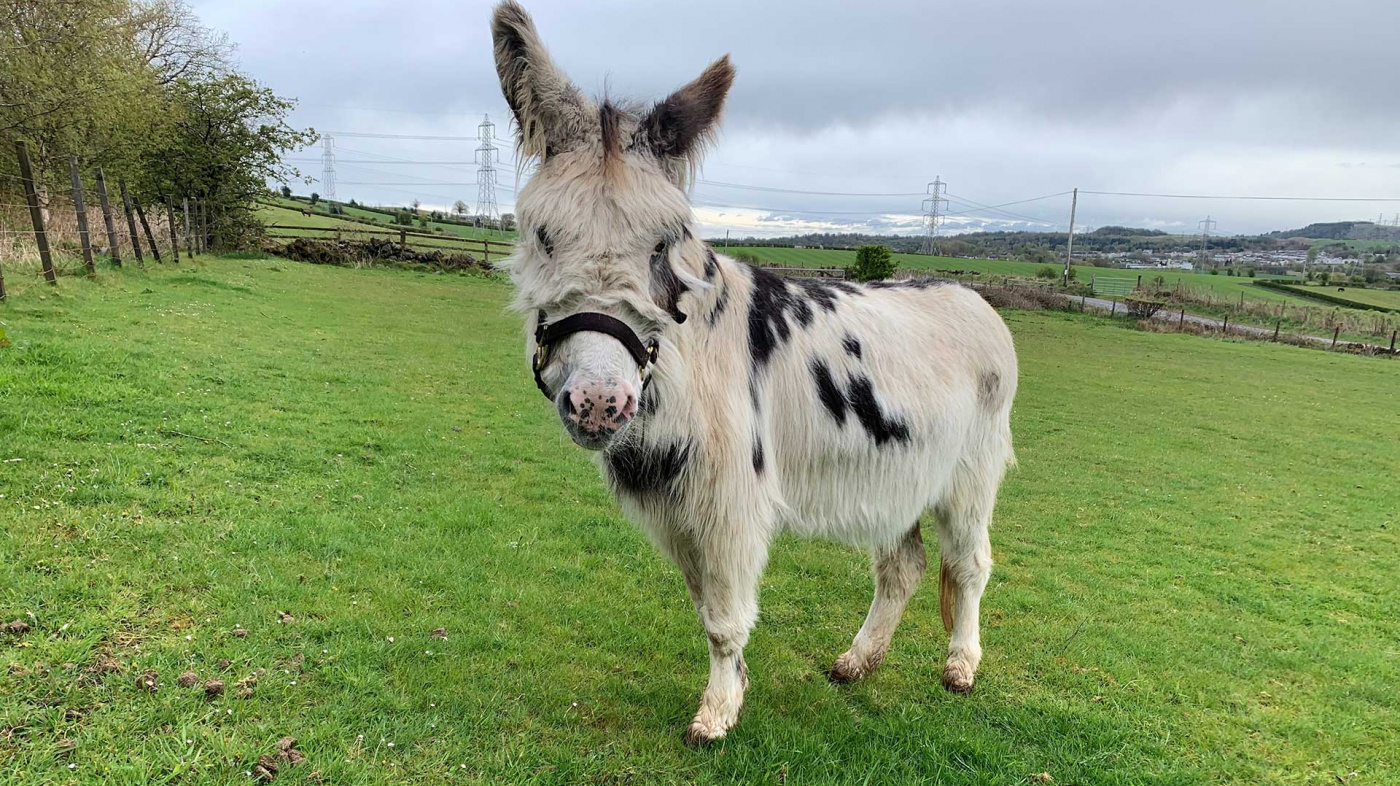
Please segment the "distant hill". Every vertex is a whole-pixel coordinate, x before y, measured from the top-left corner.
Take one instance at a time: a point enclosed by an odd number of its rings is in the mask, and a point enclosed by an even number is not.
[[[1269,237],[1285,238],[1292,237],[1303,237],[1313,239],[1338,240],[1400,240],[1400,227],[1383,225],[1367,221],[1342,221],[1338,222],[1314,223],[1299,229],[1278,231],[1268,233]]]

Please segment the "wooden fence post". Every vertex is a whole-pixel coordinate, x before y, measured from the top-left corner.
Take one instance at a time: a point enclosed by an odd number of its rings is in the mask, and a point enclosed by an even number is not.
[[[133,255],[137,262],[138,267],[144,267],[144,259],[141,249],[131,202],[125,179],[119,179],[119,188],[122,199],[130,237],[133,248]]]
[[[187,254],[192,260],[195,255],[192,230],[189,197],[182,197],[182,201],[184,216],[184,230]]]
[[[1281,325],[1281,321],[1276,321],[1276,327],[1273,336],[1272,340],[1277,343]]]
[[[1228,321],[1229,317],[1228,312],[1224,318],[1223,322],[1222,331],[1222,335],[1228,334]]]
[[[50,285],[56,285],[56,272],[53,265],[46,231],[35,185],[26,142],[17,139],[16,145],[25,192],[45,279]]]
[[[1116,316],[1116,308],[1117,300],[1112,301],[1110,317]]]
[[[84,258],[84,265],[89,276],[95,276],[96,274],[85,202],[81,181],[78,159],[76,155],[69,158],[72,189],[72,196],[75,207],[78,230]]]
[[[199,229],[200,247],[202,253],[207,253],[210,246],[210,224],[209,209],[207,199],[197,200]]]
[[[401,252],[407,252],[406,234],[406,230],[401,229],[399,230],[400,248]]]
[[[168,194],[166,200],[168,226],[172,248],[173,263],[179,265],[179,245],[178,236],[176,228],[173,200]]]
[[[484,257],[484,263],[489,266],[490,262],[490,245],[489,241],[483,241]]]
[[[1334,330],[1334,334],[1331,345],[1330,349],[1334,349],[1337,343],[1340,330],[1340,325],[1337,325]]]
[[[109,254],[111,261],[114,266],[120,267],[122,264],[119,252],[118,240],[104,173],[100,166],[95,177],[109,245]]]
[[[1085,311],[1086,300],[1086,296],[1081,296],[1081,314]]]
[[[1390,343],[1390,352],[1395,354],[1395,350],[1397,334],[1400,330],[1393,330]],[[4,285],[0,282],[0,289]]]
[[[135,210],[142,226],[146,238],[154,261],[159,263],[161,260],[159,250],[155,241],[144,211],[138,199],[134,201]]]
[[[1181,309],[1179,319],[1179,323],[1178,325],[1180,331],[1184,326],[1184,305]]]

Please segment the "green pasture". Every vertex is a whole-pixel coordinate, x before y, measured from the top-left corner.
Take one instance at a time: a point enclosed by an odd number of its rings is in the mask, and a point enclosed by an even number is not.
[[[1289,287],[1305,296],[1317,293],[1324,294],[1329,297],[1341,299],[1364,305],[1400,310],[1400,290],[1392,290],[1373,288],[1358,288],[1350,285],[1342,286],[1335,285],[1325,286],[1310,284]]]
[[[413,232],[426,232],[418,226],[405,227],[389,224],[378,226],[343,219],[324,213],[302,214],[299,209],[265,204],[259,204],[256,208],[256,215],[266,225],[306,227],[321,227],[346,230],[345,239],[367,240],[372,236],[398,240],[400,228]],[[422,250],[437,249],[482,255],[480,245],[469,245],[457,242],[445,232],[441,238],[433,237],[407,236],[408,246]],[[329,233],[296,229],[280,229],[268,231],[317,239],[328,240],[335,238]],[[492,258],[504,257],[509,249],[492,247]],[[460,238],[469,236],[459,233]]]
[[[620,515],[587,454],[570,443],[531,381],[507,283],[476,277],[308,266],[277,260],[205,256],[196,264],[128,269],[23,290],[0,309],[0,536],[0,623],[23,622],[0,632],[0,782],[8,784],[249,784],[256,761],[289,735],[307,761],[277,774],[276,784],[696,783],[1009,784],[1077,784],[1392,784],[1400,780],[1400,616],[1396,616],[1400,446],[1395,435],[1400,366],[1388,361],[1283,346],[1136,332],[1126,324],[1077,314],[1006,312],[1022,364],[1014,421],[1019,465],[1005,482],[993,528],[994,573],[982,605],[985,658],[973,696],[951,696],[939,686],[946,645],[932,580],[914,599],[882,669],[859,684],[835,687],[823,674],[859,627],[872,593],[867,556],[842,545],[780,539],[760,591],[763,612],[746,655],[752,681],[739,726],[714,748],[692,751],[680,742],[707,676],[706,642],[678,574]]]
[[[1146,282],[1160,275],[1168,286],[1175,286],[1179,280],[1185,286],[1208,289],[1218,295],[1238,298],[1242,293],[1246,299],[1297,302],[1285,293],[1254,286],[1250,278],[1242,276],[1213,275],[1177,270],[1138,270],[1103,268],[1085,265],[1075,265],[1077,280],[1087,283],[1093,276],[1136,279],[1140,274]],[[1009,276],[1032,277],[1046,265],[1014,260],[969,259],[895,253],[894,257],[898,267],[935,270],[939,269],[976,271],[984,276]],[[799,267],[844,267],[854,263],[855,251],[839,249],[802,249],[771,247],[735,247],[731,249],[750,252],[760,259],[775,265]],[[1062,261],[1052,265],[1057,271],[1062,270]]]
[[[484,239],[502,242],[513,242],[518,237],[515,231],[501,232],[448,222],[430,220],[428,231],[435,231],[439,229],[448,234],[474,239]],[[338,206],[344,211],[345,215],[376,222],[397,229],[399,225],[393,224],[393,216],[382,212],[337,202]],[[341,220],[329,214],[329,204],[321,200],[313,209],[308,202],[297,199],[286,199],[279,196],[269,200],[278,206],[289,208],[300,215],[299,211],[303,209],[311,210],[315,215],[329,217],[335,220]],[[425,231],[418,225],[416,217],[413,227],[404,227],[419,231]],[[431,211],[423,210],[421,214],[425,216]]]

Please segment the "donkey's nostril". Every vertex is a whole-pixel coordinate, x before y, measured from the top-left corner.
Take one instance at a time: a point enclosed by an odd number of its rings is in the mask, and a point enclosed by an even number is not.
[[[624,422],[630,420],[636,414],[637,408],[637,400],[635,396],[628,394],[620,412],[620,420]]]

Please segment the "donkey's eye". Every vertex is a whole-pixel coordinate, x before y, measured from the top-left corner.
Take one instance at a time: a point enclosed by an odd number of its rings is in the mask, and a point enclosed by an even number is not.
[[[661,254],[665,252],[667,245],[665,240],[658,242],[654,248],[654,254]]]
[[[552,256],[554,251],[554,243],[543,226],[537,228],[536,233],[536,238],[546,254]]]

